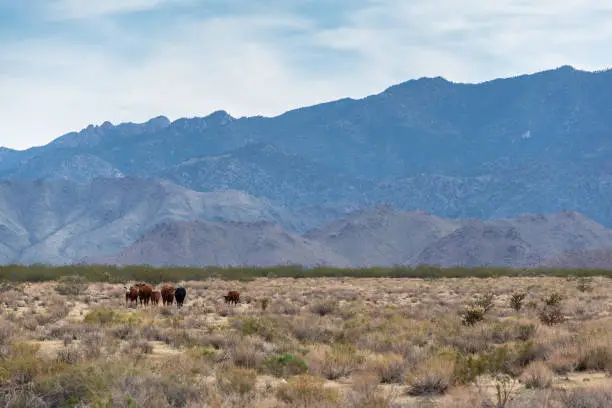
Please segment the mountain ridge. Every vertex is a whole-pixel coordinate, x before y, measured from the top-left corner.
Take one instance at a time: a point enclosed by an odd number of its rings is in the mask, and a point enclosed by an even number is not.
[[[521,248],[545,259],[563,250],[589,250],[608,239],[607,227],[612,227],[612,208],[607,204],[612,193],[612,138],[612,95],[603,91],[612,85],[612,70],[590,72],[563,66],[555,69],[477,83],[455,83],[440,77],[414,79],[392,85],[380,92],[359,99],[345,98],[291,110],[272,117],[257,116],[236,118],[221,109],[202,117],[170,119],[160,115],[140,124],[128,122],[115,125],[107,121],[62,136],[47,145],[20,151],[0,149],[0,178],[23,186],[7,192],[0,215],[11,241],[4,244],[2,258],[71,260],[82,255],[94,255],[63,247],[73,235],[105,221],[101,202],[118,212],[126,204],[130,215],[111,218],[114,223],[88,243],[103,255],[124,248],[161,221],[226,221],[231,218],[274,220],[292,233],[301,234],[313,229],[340,228],[339,237],[322,234],[322,240],[344,254],[354,244],[362,249],[358,263],[413,262],[426,247],[431,246],[427,260],[441,256],[440,250],[455,254],[449,262],[459,261],[469,247],[448,235],[474,221],[449,223],[448,219],[481,219],[485,224],[464,230],[463,236],[491,259],[516,256],[499,248]],[[380,226],[365,230],[342,219],[349,213],[374,208],[386,204],[402,214],[378,214]],[[515,218],[522,214],[552,214],[565,210],[580,212],[589,220],[559,216],[543,221]],[[404,215],[411,211],[429,212],[429,230],[411,237],[409,230],[419,231],[418,215]],[[499,246],[485,247],[479,237],[489,234],[497,238]],[[226,204],[201,206],[205,194]],[[34,214],[35,223],[20,215],[25,208]],[[45,238],[48,242],[33,249],[23,249]],[[361,231],[360,245],[350,231]],[[581,235],[571,231],[571,227],[585,232]]]

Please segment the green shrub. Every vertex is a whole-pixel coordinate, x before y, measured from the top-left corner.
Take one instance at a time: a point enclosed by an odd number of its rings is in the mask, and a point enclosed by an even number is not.
[[[287,377],[305,373],[308,371],[308,366],[304,360],[293,355],[293,354],[286,353],[279,355],[272,355],[267,358],[264,364],[266,371],[275,376],[280,377]]]
[[[112,325],[127,325],[129,326],[139,324],[143,319],[139,314],[128,312],[130,313],[118,311],[110,307],[98,307],[90,310],[84,317],[84,322],[89,324]]]

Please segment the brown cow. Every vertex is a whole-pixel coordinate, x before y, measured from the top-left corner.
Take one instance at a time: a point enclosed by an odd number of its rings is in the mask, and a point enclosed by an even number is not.
[[[126,307],[128,307],[128,302],[132,303],[138,301],[138,290],[136,287],[132,286],[130,288],[124,287],[126,291],[125,294],[126,303]]]
[[[236,304],[240,303],[240,292],[238,291],[228,291],[228,294],[224,296],[225,302],[226,303],[232,303]]]
[[[136,286],[138,290],[138,295],[140,302],[141,305],[143,305],[147,306],[149,303],[153,289],[152,285],[144,283],[140,283],[134,286]]]
[[[159,301],[161,297],[160,291],[152,291],[151,298],[151,303],[157,305],[158,305]]]
[[[164,284],[161,290],[161,294],[163,305],[170,305],[173,303],[174,299],[174,295],[175,289],[173,285],[168,284]]]

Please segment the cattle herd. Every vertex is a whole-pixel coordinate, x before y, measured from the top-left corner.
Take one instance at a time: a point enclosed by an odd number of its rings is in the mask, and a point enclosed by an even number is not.
[[[151,284],[143,283],[138,283],[129,287],[125,287],[126,293],[125,292],[126,308],[131,303],[136,303],[148,307],[149,303],[158,305],[161,298],[163,305],[172,305],[175,299],[178,308],[182,308],[186,295],[186,289],[183,287],[174,288],[174,286],[169,284],[164,284],[160,290],[155,290]],[[240,303],[240,291],[229,291],[227,295],[224,295],[225,303],[232,303],[236,304]]]

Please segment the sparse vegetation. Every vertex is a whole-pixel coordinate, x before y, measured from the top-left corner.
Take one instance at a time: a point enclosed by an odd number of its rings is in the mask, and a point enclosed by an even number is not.
[[[518,277],[446,279],[336,278],[281,277],[232,280],[216,278],[180,282],[188,290],[185,306],[126,307],[124,297],[125,276],[88,273],[81,279],[61,279],[63,285],[81,284],[80,289],[57,289],[58,283],[7,283],[3,296],[7,306],[0,314],[0,406],[134,406],[187,407],[191,406],[364,407],[416,406],[424,397],[431,406],[463,408],[485,406],[512,408],[540,405],[543,397],[554,407],[605,406],[611,395],[601,390],[612,387],[612,336],[611,280],[604,277],[590,277],[590,291],[583,291],[575,279],[526,276]],[[235,288],[244,295],[244,303],[227,306],[221,296]],[[155,269],[148,281],[174,282],[158,277],[169,272]],[[526,292],[535,304],[515,307],[526,300]],[[57,277],[71,275],[65,271]]]
[[[81,265],[59,266],[39,265],[30,266],[16,265],[8,265],[0,266],[0,282],[6,284],[10,282],[42,282],[55,281],[65,276],[78,276],[86,282],[124,283],[130,281],[146,281],[156,284],[169,281],[200,281],[211,279],[246,281],[258,278],[315,278],[330,277],[381,278],[413,278],[432,279],[455,278],[530,277],[612,277],[612,270],[597,269],[549,268],[536,268],[530,269],[494,267],[478,267],[474,268],[460,267],[441,268],[433,266],[403,267],[339,268],[319,266],[321,267],[305,268],[299,265],[270,267],[240,267],[226,268],[216,267],[198,268],[178,267],[164,268],[145,266]]]

